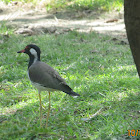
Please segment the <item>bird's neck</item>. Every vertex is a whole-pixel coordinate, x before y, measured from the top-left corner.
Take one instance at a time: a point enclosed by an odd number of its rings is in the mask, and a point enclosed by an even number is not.
[[[37,62],[38,61],[40,61],[40,56],[29,55],[29,61],[28,68],[33,64]]]

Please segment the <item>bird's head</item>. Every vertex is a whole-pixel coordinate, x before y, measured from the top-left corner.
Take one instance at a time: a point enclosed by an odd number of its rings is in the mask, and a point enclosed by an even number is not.
[[[25,48],[25,49],[22,50],[17,52],[18,53],[24,53],[28,54],[30,59],[29,62],[28,68],[34,63],[38,61],[40,61],[40,54],[41,52],[39,47],[35,45],[31,44],[29,46],[28,44]]]
[[[41,52],[39,47],[35,45],[31,44],[29,46],[28,44],[25,48],[25,49],[22,50],[17,52],[18,53],[25,53],[29,55],[30,56],[31,55],[36,56],[40,56],[40,54]]]

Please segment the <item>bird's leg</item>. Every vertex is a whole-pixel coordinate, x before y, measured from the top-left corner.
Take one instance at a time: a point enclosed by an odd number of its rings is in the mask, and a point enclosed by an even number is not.
[[[40,95],[41,92],[39,90],[39,94],[40,106],[40,125],[42,128],[42,106],[41,97],[41,93]]]
[[[50,100],[50,91],[49,93],[49,104],[47,117],[46,123],[46,127],[47,129],[48,122],[50,111],[50,105],[51,107]]]

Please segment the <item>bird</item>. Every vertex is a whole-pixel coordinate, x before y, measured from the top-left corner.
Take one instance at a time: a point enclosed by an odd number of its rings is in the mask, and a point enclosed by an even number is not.
[[[33,44],[29,44],[23,50],[16,52],[19,53],[24,53],[28,55],[29,56],[28,71],[28,76],[32,84],[33,85],[37,88],[39,97],[40,107],[40,125],[42,128],[42,109],[41,92],[44,91],[48,91],[49,95],[49,104],[48,108],[46,124],[46,128],[47,128],[50,111],[51,105],[50,100],[51,92],[56,91],[61,91],[71,96],[80,96],[80,95],[72,90],[68,85],[65,80],[65,79],[62,78],[56,70],[44,62],[41,61],[40,57],[41,51],[39,47],[37,45]]]

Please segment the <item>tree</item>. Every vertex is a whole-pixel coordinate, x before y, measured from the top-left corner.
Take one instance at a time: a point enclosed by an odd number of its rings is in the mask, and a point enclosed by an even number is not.
[[[127,36],[130,46],[131,50],[134,60],[139,76],[140,78],[140,0],[124,0],[124,16],[126,28]]]

